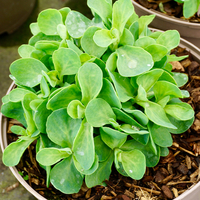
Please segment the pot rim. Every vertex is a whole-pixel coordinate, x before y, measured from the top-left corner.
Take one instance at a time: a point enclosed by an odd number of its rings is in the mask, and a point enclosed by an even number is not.
[[[137,1],[132,0],[132,2],[134,5],[135,6],[136,6],[148,13],[148,14],[152,14],[157,16],[166,21],[170,21],[172,23],[176,22],[177,23],[181,24],[181,25],[189,27],[198,29],[200,27],[200,23],[191,23],[193,22],[186,21],[182,19],[177,18],[172,16],[167,15],[158,11],[152,9],[148,9],[136,2]]]
[[[33,189],[22,177],[18,172],[16,168],[17,167],[9,167],[11,171],[13,174],[17,179],[27,190],[29,192],[38,199],[41,200],[48,200],[45,198]],[[7,137],[3,136],[6,135],[7,135],[7,117],[3,116],[1,112],[0,115],[0,143],[2,151],[2,153],[7,146]],[[179,46],[186,49],[187,50],[193,55],[194,59],[198,59],[200,62],[200,49],[191,43],[186,40],[182,38],[181,38]],[[181,200],[186,197],[200,186],[200,180],[198,183],[191,188],[186,190],[186,191],[176,198],[172,200]],[[10,91],[15,88],[15,84],[13,81],[6,94],[9,94]],[[159,31],[164,32],[162,31],[157,29],[151,28],[152,31]],[[4,135],[2,134],[4,133]]]

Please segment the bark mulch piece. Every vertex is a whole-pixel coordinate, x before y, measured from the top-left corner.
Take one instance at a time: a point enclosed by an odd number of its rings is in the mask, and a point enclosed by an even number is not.
[[[175,65],[172,63],[174,70],[186,73],[189,75],[189,81],[182,89],[188,90],[191,96],[192,97],[183,100],[191,105],[195,111],[195,121],[191,128],[183,134],[173,134],[173,145],[169,149],[169,155],[166,157],[161,157],[161,159],[157,166],[153,168],[147,168],[143,179],[137,181],[121,175],[113,168],[113,170],[109,180],[105,180],[106,187],[102,186],[97,186],[90,189],[84,183],[79,193],[70,195],[63,194],[57,190],[51,185],[48,189],[45,184],[46,180],[45,175],[45,171],[36,163],[35,156],[35,144],[33,143],[26,151],[17,167],[18,171],[22,174],[24,178],[28,179],[27,181],[36,191],[49,200],[72,200],[77,199],[82,200],[86,199],[91,200],[139,200],[165,200],[172,199],[178,196],[188,189],[194,186],[200,180],[200,102],[200,64],[193,60],[191,54],[182,48],[177,48],[172,51],[172,53],[178,56],[185,55],[189,55],[189,57]],[[13,124],[17,124],[17,120],[9,120],[8,141],[11,142],[16,140],[17,136],[11,133],[10,128]],[[177,69],[177,65],[181,67]]]
[[[174,1],[175,0],[134,0],[143,6],[148,9],[152,9],[163,13],[167,15],[172,16],[183,19],[183,20],[187,20],[194,23],[200,23],[200,17],[196,14],[195,14],[191,17],[187,19],[183,17],[183,5]],[[163,4],[160,4],[161,3]]]

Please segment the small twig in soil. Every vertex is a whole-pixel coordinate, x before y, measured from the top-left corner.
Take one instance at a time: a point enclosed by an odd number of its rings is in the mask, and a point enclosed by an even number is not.
[[[170,181],[172,182],[168,182],[166,185],[170,186],[180,184],[185,184],[192,183],[196,183],[196,181],[176,181],[178,182]]]
[[[133,184],[127,183],[126,184],[127,187],[132,187],[146,191],[156,195],[160,195],[161,193],[162,192],[154,190],[147,188],[138,186]]]
[[[178,143],[173,142],[173,146],[178,148],[183,151],[191,155],[196,157],[198,155],[196,155],[192,152],[182,147],[180,147]]]

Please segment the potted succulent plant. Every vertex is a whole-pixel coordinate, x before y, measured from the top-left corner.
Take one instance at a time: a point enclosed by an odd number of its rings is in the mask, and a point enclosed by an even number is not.
[[[12,85],[9,93],[2,98],[1,113],[8,118],[2,117],[3,122],[10,118],[16,119],[21,125],[11,127],[11,131],[19,136],[17,141],[10,144],[6,147],[6,125],[2,126],[1,139],[1,144],[3,151],[3,161],[6,166],[14,166],[18,164],[24,152],[32,142],[36,142],[36,159],[40,166],[46,170],[46,185],[52,184],[55,188],[66,194],[78,193],[84,181],[88,187],[104,184],[104,180],[109,179],[113,164],[118,172],[133,179],[141,179],[145,173],[146,167],[154,167],[159,162],[160,156],[167,156],[173,141],[170,133],[178,134],[185,131],[192,125],[194,118],[194,111],[189,104],[182,102],[179,98],[189,97],[189,93],[178,88],[187,83],[187,75],[173,72],[170,62],[180,60],[187,56],[177,57],[168,53],[180,44],[180,36],[177,30],[171,30],[164,32],[151,32],[147,26],[155,19],[153,15],[140,17],[135,13],[131,0],[118,0],[112,5],[112,0],[88,0],[87,3],[95,17],[91,20],[80,13],[66,8],[58,10],[54,9],[48,9],[41,12],[38,17],[37,22],[30,25],[33,36],[28,43],[18,47],[21,58],[13,62],[10,67],[11,77],[14,81],[16,88]],[[29,190],[39,199],[46,199],[34,191]],[[18,179],[27,186],[22,177]],[[11,169],[16,175],[16,168]]]
[[[156,15],[155,19],[151,24],[152,27],[157,28],[162,30],[166,30],[173,29],[178,30],[181,36],[194,44],[199,47],[200,47],[200,39],[199,35],[200,25],[198,22],[196,23],[191,22],[187,19],[195,14],[198,15],[199,1],[195,0],[194,1],[190,1],[174,0],[175,3],[175,1],[182,4],[183,11],[182,11],[185,18],[183,19],[176,17],[167,15],[166,13],[157,11],[158,10],[151,9],[147,9],[144,5],[138,3],[140,2],[136,0],[132,0],[136,12],[139,16],[152,14]],[[151,2],[156,2],[158,1],[145,0],[146,3]],[[159,10],[160,10],[164,11],[162,5]],[[164,2],[168,2],[166,1],[159,1],[160,3]],[[173,0],[169,1],[173,3]]]

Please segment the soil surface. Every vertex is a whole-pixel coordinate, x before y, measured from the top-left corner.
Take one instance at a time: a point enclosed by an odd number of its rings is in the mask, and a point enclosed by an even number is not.
[[[173,146],[169,148],[170,152],[167,157],[162,157],[158,165],[153,168],[147,168],[144,176],[142,180],[137,181],[130,178],[124,177],[117,172],[114,168],[110,177],[110,179],[104,182],[108,185],[105,187],[101,186],[97,186],[93,188],[87,188],[84,184],[79,192],[80,193],[69,195],[63,194],[57,190],[51,185],[48,189],[45,184],[45,171],[36,163],[35,156],[35,144],[33,143],[26,151],[17,168],[20,173],[34,189],[48,200],[71,200],[75,199],[84,200],[86,199],[91,200],[107,200],[111,199],[116,200],[162,200],[173,199],[183,193],[184,191],[193,186],[199,181],[200,175],[200,103],[200,64],[193,60],[192,55],[183,48],[177,48],[172,51],[172,53],[178,56],[189,55],[189,57],[179,62],[172,62],[173,70],[188,74],[189,80],[187,84],[182,89],[188,90],[191,96],[183,101],[187,102],[195,109],[195,121],[191,128],[183,134],[173,135]],[[18,124],[17,120],[9,120],[8,137],[9,142],[15,141],[18,137],[10,132],[10,127],[14,124]]]
[[[200,23],[200,17],[197,16],[197,13],[193,16],[188,19],[184,18],[183,15],[183,4],[178,3],[173,0],[134,0],[143,6],[148,9],[153,9],[168,15],[171,16],[172,16],[186,20],[187,20],[194,23]]]

